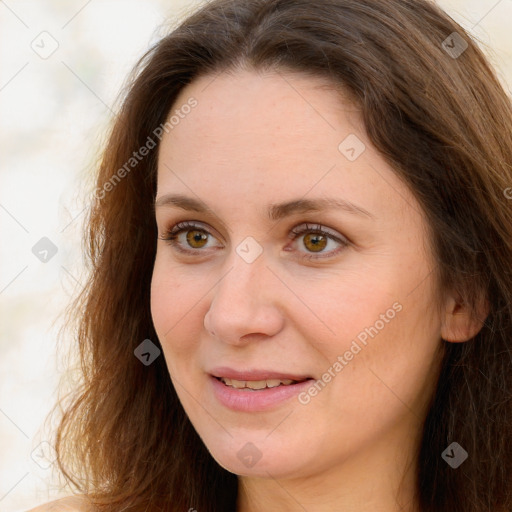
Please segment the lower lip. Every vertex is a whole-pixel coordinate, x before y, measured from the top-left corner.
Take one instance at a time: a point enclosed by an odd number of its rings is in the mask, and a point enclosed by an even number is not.
[[[214,394],[219,402],[226,407],[232,410],[242,412],[255,412],[268,410],[297,395],[302,391],[309,387],[313,381],[312,379],[295,384],[287,385],[282,385],[272,388],[267,388],[260,390],[237,389],[226,385],[215,377],[209,376],[212,385]]]

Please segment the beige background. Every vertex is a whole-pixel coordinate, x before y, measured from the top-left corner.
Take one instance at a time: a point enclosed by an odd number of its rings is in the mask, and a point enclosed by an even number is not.
[[[58,489],[42,423],[56,397],[56,387],[64,365],[56,358],[56,336],[61,321],[59,315],[82,279],[81,255],[79,234],[87,195],[92,189],[90,175],[102,132],[109,121],[115,97],[128,71],[145,49],[165,32],[167,19],[175,20],[184,16],[197,2],[170,0],[138,0],[24,1],[9,0],[0,3],[0,114],[1,136],[0,181],[0,221],[2,242],[0,251],[0,510],[7,512],[20,511],[69,493],[70,489]],[[441,0],[439,4],[482,42],[508,91],[512,82],[512,0]],[[48,237],[58,248],[57,254],[46,263],[40,262],[30,250],[41,237]],[[53,45],[58,47],[51,56],[42,59],[37,53],[51,50]]]

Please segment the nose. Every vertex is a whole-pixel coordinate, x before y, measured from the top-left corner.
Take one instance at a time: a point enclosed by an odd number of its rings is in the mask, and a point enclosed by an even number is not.
[[[204,318],[204,326],[211,335],[226,343],[234,345],[244,345],[257,338],[276,335],[283,328],[284,322],[282,310],[279,306],[279,299],[284,291],[279,292],[279,287],[284,288],[282,284],[266,266],[266,261],[263,253],[253,263],[248,263],[234,252],[229,270],[213,289],[213,297],[209,308]]]

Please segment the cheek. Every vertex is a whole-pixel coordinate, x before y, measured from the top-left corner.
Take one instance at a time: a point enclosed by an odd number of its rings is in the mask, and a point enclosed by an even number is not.
[[[151,313],[154,325],[160,340],[164,341],[163,336],[172,326],[176,314],[175,301],[175,293],[180,286],[171,279],[171,274],[165,271],[163,266],[160,262],[160,258],[157,255],[153,272],[151,284]]]
[[[166,357],[171,354],[176,357],[185,357],[195,349],[195,345],[199,339],[199,332],[203,325],[199,320],[200,299],[205,294],[199,279],[191,276],[186,277],[181,270],[170,268],[157,257],[151,282],[151,312],[154,326]]]
[[[388,317],[394,317],[396,312],[393,306],[400,295],[397,286],[393,269],[386,269],[385,279],[376,269],[365,267],[361,269],[326,275],[321,279],[311,280],[306,286],[297,282],[295,286],[303,303],[296,306],[304,317],[298,324],[305,327],[310,326],[310,332],[304,334],[306,339],[313,340],[320,345],[333,349],[337,353],[349,349],[351,340],[361,334],[361,338],[364,342],[364,329],[378,321],[381,328],[380,315],[388,313]],[[325,336],[313,336],[314,329],[321,329]],[[304,308],[305,303],[309,312]],[[310,321],[306,322],[307,317]]]
[[[338,360],[338,356],[345,356],[341,364],[344,368],[337,373],[351,374],[344,385],[353,389],[377,378],[369,370],[374,370],[394,384],[402,387],[403,379],[407,377],[421,385],[421,379],[429,370],[439,344],[439,322],[434,307],[433,278],[425,279],[428,272],[427,264],[414,265],[410,262],[403,261],[383,267],[366,266],[361,269],[344,272],[342,277],[330,276],[324,280],[311,282],[309,287],[302,287],[300,295],[317,318],[310,316],[311,322],[301,321],[303,337],[311,342],[314,347],[323,357],[326,373]]]
[[[318,403],[327,406],[336,402],[332,410],[334,415],[339,415],[340,421],[355,420],[348,430],[357,431],[360,419],[372,417],[371,423],[384,425],[398,415],[411,409],[419,415],[435,381],[436,354],[440,344],[437,334],[439,323],[432,305],[430,280],[426,280],[412,293],[409,283],[414,281],[416,276],[396,273],[395,279],[383,288],[369,287],[367,282],[354,283],[354,288],[346,290],[345,300],[339,300],[339,307],[332,306],[325,314],[332,319],[331,326],[338,336],[331,336],[332,343],[319,347],[329,364],[320,380],[329,380],[330,392],[318,394]]]

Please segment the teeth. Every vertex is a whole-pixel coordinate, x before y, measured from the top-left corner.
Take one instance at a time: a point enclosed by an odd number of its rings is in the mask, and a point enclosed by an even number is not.
[[[271,379],[266,381],[266,387],[271,388],[279,386],[282,382],[285,385],[287,385],[293,381],[291,381],[285,380],[287,381],[281,381],[277,379]]]
[[[261,381],[248,381],[245,383],[245,387],[249,387],[248,388],[257,390],[266,388],[267,386],[267,384],[265,380]]]
[[[245,381],[241,381],[231,380],[231,382],[227,385],[229,385],[238,389],[244,388],[246,386],[246,382]]]
[[[240,381],[233,379],[225,378],[221,378],[221,381],[228,386],[233,387],[237,389],[241,389],[246,388],[254,390],[261,390],[261,389],[278,387],[280,385],[289,385],[297,381],[295,381],[288,379],[278,380],[280,379],[273,379],[257,381]]]

